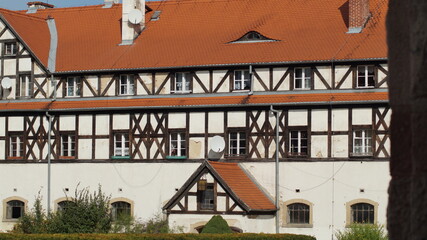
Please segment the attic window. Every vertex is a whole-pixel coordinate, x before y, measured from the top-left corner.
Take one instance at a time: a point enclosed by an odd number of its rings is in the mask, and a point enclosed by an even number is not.
[[[266,37],[259,33],[255,31],[250,31],[240,38],[232,42],[232,43],[249,42],[265,42],[276,41],[278,40],[271,39]]]

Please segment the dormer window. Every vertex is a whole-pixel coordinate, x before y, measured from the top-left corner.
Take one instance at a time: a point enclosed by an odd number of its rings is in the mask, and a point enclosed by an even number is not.
[[[271,39],[266,37],[259,33],[255,31],[251,31],[247,33],[240,38],[232,42],[232,43],[249,42],[265,42],[276,41],[278,40]]]

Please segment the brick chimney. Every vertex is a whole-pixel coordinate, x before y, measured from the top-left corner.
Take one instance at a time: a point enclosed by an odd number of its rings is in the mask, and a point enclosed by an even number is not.
[[[349,29],[348,33],[360,33],[363,29],[369,19],[371,15],[369,9],[369,0],[349,0]]]
[[[123,0],[122,9],[122,41],[121,45],[129,45],[133,44],[133,40],[135,40],[145,27],[145,0]],[[142,15],[142,21],[139,23],[132,23],[129,18],[130,14],[135,13],[134,9],[139,11]]]

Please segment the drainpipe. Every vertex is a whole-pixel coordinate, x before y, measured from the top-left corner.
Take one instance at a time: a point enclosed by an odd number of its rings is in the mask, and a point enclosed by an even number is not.
[[[279,208],[280,210],[279,201],[279,152],[279,111],[274,109],[272,105],[270,107],[270,111],[275,114],[276,118],[276,140],[275,138],[276,143],[275,162],[275,197],[276,213],[275,220],[276,232],[278,235],[279,231]]]
[[[48,111],[46,111],[46,115],[48,119],[49,124],[48,127],[48,155],[47,159],[48,163],[47,190],[47,211],[48,215],[50,215],[51,209],[50,202],[51,204],[51,150],[52,146],[51,141],[51,134],[52,128],[51,130],[52,122],[52,115],[50,115]],[[51,72],[51,80],[54,84],[54,93],[53,100],[50,102],[52,103],[57,100],[56,99],[56,83],[54,80],[53,74]]]
[[[251,95],[253,95],[253,68],[251,64],[249,67],[250,86],[250,91],[248,93],[249,97]]]

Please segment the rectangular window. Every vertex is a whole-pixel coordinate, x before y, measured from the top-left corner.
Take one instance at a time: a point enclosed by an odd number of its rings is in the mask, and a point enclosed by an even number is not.
[[[201,210],[213,210],[215,207],[215,197],[214,190],[215,192],[214,183],[207,183],[206,180],[199,180],[198,185],[198,189],[197,193],[198,197],[198,202]]]
[[[69,77],[67,78],[66,87],[66,96],[69,97],[75,97],[80,95],[80,78],[78,77]]]
[[[134,76],[132,75],[122,75],[120,76],[119,89],[119,95],[133,95],[134,93]]]
[[[172,156],[186,156],[186,136],[184,132],[174,132],[170,134],[170,148],[169,155]]]
[[[4,55],[7,56],[14,56],[16,55],[18,51],[17,44],[16,42],[8,42],[10,43],[5,43],[4,46]]]
[[[16,158],[23,158],[24,154],[24,145],[23,138],[22,134],[12,134],[10,135],[9,136],[9,157]]]
[[[308,155],[308,136],[307,131],[298,130],[294,130],[289,132],[289,144],[290,142],[289,151],[290,155],[294,155],[299,156],[299,155],[304,156]]]
[[[357,87],[360,88],[371,88],[375,87],[375,79],[374,66],[358,66],[357,69]]]
[[[241,156],[246,154],[246,133],[243,131],[235,131],[229,133],[229,155],[232,156]]]
[[[251,85],[250,74],[248,70],[238,70],[234,71],[234,90],[249,90],[251,89]]]
[[[191,87],[190,83],[191,79],[191,74],[187,72],[181,72],[175,74],[174,93],[191,93]]]
[[[29,75],[23,75],[21,76],[20,77],[20,96],[25,97],[31,97],[32,95],[32,87],[31,76]]]
[[[303,68],[295,68],[294,73],[294,89],[310,89],[311,87],[311,68],[307,67]]]
[[[372,130],[370,129],[358,129],[353,131],[353,156],[359,156],[372,155]]]
[[[75,157],[76,142],[76,138],[74,134],[70,134],[64,133],[60,135],[61,141],[61,157]]]
[[[124,133],[117,133],[115,134],[114,135],[114,156],[119,157],[128,157],[129,155],[129,138],[128,134]]]

